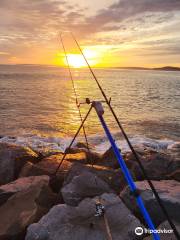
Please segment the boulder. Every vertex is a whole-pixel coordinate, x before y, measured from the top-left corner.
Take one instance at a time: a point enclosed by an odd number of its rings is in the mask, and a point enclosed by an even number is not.
[[[107,167],[96,165],[85,165],[74,163],[76,164],[73,164],[66,177],[63,185],[65,185],[71,182],[73,178],[74,177],[86,172],[91,172],[96,175],[101,179],[108,184],[110,188],[119,194],[122,189],[126,186],[126,182],[122,173],[120,170],[121,169],[114,169]]]
[[[173,173],[168,174],[166,178],[168,179],[172,179],[176,180],[180,182],[180,169],[177,170],[172,172]]]
[[[43,175],[47,175],[51,177],[51,179],[50,184],[53,190],[53,191],[58,192],[61,187],[65,177],[67,174],[70,168],[74,162],[82,162],[86,161],[86,157],[85,153],[80,152],[82,153],[71,154],[67,154],[67,155],[57,173],[56,176],[53,176],[56,171],[57,168],[61,162],[62,157],[63,159],[63,154],[57,154],[44,158],[39,162],[37,164],[33,164],[29,162],[23,167],[19,176],[19,177],[36,176]]]
[[[57,196],[52,192],[48,186],[49,182],[49,176],[39,176],[37,177],[23,178],[16,181],[10,184],[5,185],[1,187],[1,191],[12,194],[0,207],[0,214],[1,218],[0,225],[0,239],[5,240],[19,240],[24,239],[25,230],[29,224],[36,222],[45,214],[46,214],[55,202]]]
[[[174,235],[173,231],[170,226],[168,222],[166,221],[159,225],[157,229],[160,233],[159,234],[161,240],[177,240],[176,236]],[[180,223],[174,222],[175,225],[178,232],[180,233]],[[144,238],[144,240],[151,240],[155,239],[151,236],[147,236],[149,237]],[[160,231],[165,231],[163,232]]]
[[[149,178],[153,180],[161,180],[170,179],[172,176],[173,178],[173,172],[176,172],[179,168],[180,170],[180,163],[179,158],[176,157],[168,152],[159,152],[150,150],[146,150],[143,154],[141,152],[140,159],[144,167]],[[132,153],[128,153],[125,157],[126,161],[128,162],[129,160],[134,161],[135,161],[134,155]]]
[[[89,197],[93,197],[99,195],[106,192],[109,193],[114,191],[110,189],[107,183],[102,180],[94,174],[90,172],[85,172],[75,177],[74,177],[70,183],[64,186],[61,190],[62,195],[65,203],[69,205],[75,206],[83,199]]]
[[[175,143],[177,144],[173,144],[175,145],[169,150],[167,152],[171,157],[172,161],[171,161],[169,166],[168,167],[168,173],[171,174],[172,174],[180,170],[180,143]],[[178,181],[180,177],[179,175],[178,179]],[[175,173],[174,176],[177,176]]]
[[[42,161],[37,164],[33,164],[29,162],[24,166],[19,176],[20,177],[36,176],[47,175],[50,177],[50,185],[53,191],[55,192],[59,192],[60,187],[61,188],[65,177],[68,172],[68,170],[72,164],[71,162],[64,160],[59,170],[55,176],[55,170],[56,172],[58,165],[59,167],[60,160],[59,158],[51,156],[42,160]]]
[[[48,157],[44,158],[39,162],[36,164],[27,163],[22,170],[20,174],[20,177],[36,175],[43,175],[41,174],[51,175],[55,172],[63,157],[63,154],[55,154],[57,155],[52,155]],[[59,170],[59,174],[63,175],[63,174],[67,173],[73,162],[83,162],[86,160],[86,156],[85,153],[84,153],[80,152],[82,153],[71,154],[67,154],[67,155],[62,164]]]
[[[81,148],[76,147],[72,148],[67,148],[66,151],[68,154],[78,154],[78,153],[82,155],[83,153],[85,157],[86,158],[81,160],[84,160],[80,162],[84,163],[95,164],[96,162],[100,162],[101,158],[101,155],[97,153],[92,151],[85,148]]]
[[[23,147],[12,144],[4,143],[0,143],[0,185],[5,184],[14,180],[17,178],[20,171],[27,161],[36,161],[38,157],[38,155],[30,149],[26,147]]]
[[[174,180],[164,180],[160,181],[152,181],[170,217],[175,221],[180,222],[180,213],[179,215],[180,209],[180,183]],[[157,226],[161,223],[166,220],[166,219],[159,205],[156,200],[154,195],[146,181],[141,181],[143,182],[136,182],[137,188],[139,191],[147,209],[154,222]],[[139,209],[134,198],[130,192],[129,187],[127,187],[121,192],[120,196],[126,205],[135,215],[141,219],[142,219]]]
[[[33,224],[28,227],[27,234],[25,240],[52,240],[73,240],[80,240],[84,239],[89,240],[103,240],[107,238],[105,227],[104,218],[102,217],[95,217],[96,202],[99,201],[99,197],[96,197],[92,199],[87,198],[82,201],[78,206],[74,207],[63,204],[54,206],[38,223]],[[108,222],[111,233],[113,239],[120,240],[141,239],[135,235],[134,231],[137,226],[141,226],[140,222],[134,217],[119,198],[119,197],[113,194],[106,194],[101,195],[100,199],[103,203],[105,207],[105,216]]]
[[[8,192],[14,194],[19,192],[24,191],[30,188],[31,187],[41,185],[42,183],[48,185],[49,181],[49,177],[44,175],[45,176],[39,176],[23,177],[16,180],[5,185],[0,186],[0,192]]]
[[[70,183],[73,177],[82,174],[83,172],[87,172],[89,171],[95,174],[109,185],[109,187],[115,191],[119,194],[122,189],[126,186],[127,186],[127,183],[121,170],[122,169],[114,169],[106,166],[94,165],[93,166],[88,164],[84,165],[85,164],[74,163],[71,167],[66,177],[65,178],[64,185]],[[141,180],[142,178],[136,163],[131,161],[127,162],[127,165],[130,170],[132,175],[135,180]]]
[[[106,166],[114,168],[119,168],[119,164],[115,155],[111,146],[102,156],[100,160],[99,162],[98,160],[98,164],[105,166]]]
[[[95,163],[98,165],[100,165],[109,167],[113,169],[119,169],[120,167],[119,163],[113,151],[112,147],[111,147],[100,157],[102,158]],[[142,173],[137,162],[130,158],[128,159],[127,155],[131,154],[129,153],[123,154],[122,152],[123,158],[125,160],[126,164],[132,175],[135,180],[142,180],[143,178]],[[119,151],[121,151],[120,148]],[[126,161],[127,160],[129,161]]]
[[[85,149],[89,149],[87,147],[87,144],[84,142],[77,142],[75,146],[77,148],[83,149],[81,148]],[[91,146],[90,145],[90,147],[91,147]]]
[[[92,166],[88,167],[89,166],[81,163],[73,163],[70,168],[64,180],[63,186],[70,183],[74,177],[79,175],[83,173],[92,171]]]

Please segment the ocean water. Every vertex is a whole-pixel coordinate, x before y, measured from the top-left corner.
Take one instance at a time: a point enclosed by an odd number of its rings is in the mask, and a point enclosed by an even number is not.
[[[58,148],[63,148],[77,131],[80,121],[71,82],[67,69],[49,66],[33,66],[27,65],[17,66],[10,66],[0,65],[0,141],[9,141],[21,144],[35,146],[40,145]],[[115,69],[94,69],[95,73],[107,95],[112,98],[111,103],[114,108],[121,123],[134,144],[145,142],[154,146],[159,143],[163,146],[168,146],[179,140],[180,134],[180,72],[163,71]],[[87,69],[73,69],[72,71],[79,102],[84,103],[86,96],[92,100],[103,100],[102,96],[93,78]],[[85,125],[89,140],[101,149],[107,147],[107,142],[95,111],[93,109]],[[106,105],[103,103],[105,112],[104,116],[107,123],[114,135],[115,139],[121,141],[119,144],[123,144],[123,139],[113,118]],[[90,107],[86,104],[81,104],[82,115],[84,116]],[[79,139],[83,140],[82,132]]]

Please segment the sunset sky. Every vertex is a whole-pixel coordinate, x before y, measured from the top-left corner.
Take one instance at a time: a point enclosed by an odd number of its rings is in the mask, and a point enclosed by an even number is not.
[[[0,0],[0,64],[50,64],[65,65],[62,47],[59,41],[59,33],[66,30],[73,31],[83,49],[85,54],[93,66],[104,67],[113,67],[136,66],[153,67],[169,65],[180,67],[180,0],[93,0],[89,1],[85,0]],[[79,61],[79,65],[83,65],[70,35],[66,33],[64,39],[71,65]]]

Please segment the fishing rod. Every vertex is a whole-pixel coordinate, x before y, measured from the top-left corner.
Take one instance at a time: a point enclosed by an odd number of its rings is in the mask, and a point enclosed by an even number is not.
[[[154,240],[160,240],[159,236],[156,232],[155,230],[156,230],[150,216],[144,205],[142,198],[139,193],[131,175],[127,167],[125,162],[122,157],[120,152],[112,136],[103,117],[104,111],[102,104],[100,101],[96,101],[90,102],[90,100],[86,100],[86,104],[91,104],[90,108],[77,131],[70,144],[69,147],[70,148],[78,135],[82,127],[89,115],[93,107],[95,109],[100,121],[103,128],[111,145],[115,155],[118,161],[125,178],[129,186],[132,193],[136,199],[137,203],[142,214],[148,226],[153,232],[152,235],[153,233]],[[99,211],[97,211],[98,216],[103,216],[105,224],[107,235],[109,240],[112,240],[112,236],[110,230],[110,229],[107,218],[106,219],[105,211],[103,210],[102,214],[99,215]],[[66,150],[61,161],[54,174],[56,175],[66,156]],[[100,210],[104,209],[104,206],[103,206],[101,202],[100,201],[100,205],[95,204],[97,205],[95,206],[103,209]]]
[[[109,108],[116,121],[116,122],[124,137],[127,143],[135,158],[135,159],[139,166],[152,191],[157,201],[169,223],[177,239],[178,240],[180,240],[180,235],[177,230],[176,227],[172,221],[162,201],[159,196],[159,195],[154,186],[152,182],[148,176],[144,167],[139,157],[129,139],[125,131],[116,114],[108,99],[95,74],[90,65],[77,40],[72,32],[69,32],[71,35],[76,44],[86,63],[91,73],[101,92],[105,100],[105,101]]]
[[[159,234],[157,234],[155,230],[156,230],[154,225],[149,214],[144,205],[142,198],[139,193],[136,185],[134,181],[133,180],[132,176],[128,169],[126,164],[115,142],[107,125],[103,117],[104,111],[102,104],[100,101],[94,101],[93,100],[92,105],[95,109],[100,121],[102,126],[111,145],[114,153],[117,159],[121,169],[128,184],[130,188],[131,192],[136,199],[138,206],[148,226],[153,232],[153,234],[154,240],[160,240]]]
[[[78,98],[74,82],[70,66],[66,50],[62,37],[62,35],[60,32],[60,39],[63,49],[65,56],[66,61],[68,68],[69,75],[71,80],[74,93],[76,100],[76,104],[78,111],[81,123],[82,123],[83,119],[82,118],[81,110],[80,109],[80,105],[78,101]],[[83,124],[82,128],[86,144],[88,151],[90,151],[87,137],[85,127]]]

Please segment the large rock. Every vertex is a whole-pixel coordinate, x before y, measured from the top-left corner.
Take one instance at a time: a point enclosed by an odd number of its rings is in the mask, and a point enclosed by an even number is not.
[[[32,164],[31,162],[25,163],[27,164],[23,167],[19,176],[20,177],[37,176],[46,175],[50,176],[51,179],[50,184],[53,190],[53,191],[58,192],[61,187],[65,177],[67,175],[68,171],[72,165],[73,164],[72,159],[69,161],[65,159],[62,164],[59,170],[56,174],[56,176],[54,175],[58,167],[61,162],[62,156],[62,154],[58,155],[53,155],[45,158],[36,164]]]
[[[176,180],[180,182],[180,169],[173,171],[172,173],[168,174],[166,178],[168,179],[172,179]]]
[[[167,151],[171,156],[173,160],[168,167],[169,178],[170,176],[172,180],[173,179],[180,181],[180,143],[177,143],[175,144]]]
[[[174,180],[163,180],[161,181],[152,181],[168,213],[171,218],[180,223],[180,183]],[[147,182],[145,181],[141,181],[143,182],[136,182],[137,187],[140,192],[142,198],[152,218],[156,225],[158,225],[164,221],[166,220],[166,219],[149,186]],[[126,205],[136,216],[141,217],[141,215],[138,207],[134,198],[130,192],[129,187],[127,187],[121,192],[120,196],[123,200]]]
[[[36,222],[45,214],[46,214],[55,202],[56,198],[55,194],[51,192],[50,188],[48,187],[49,181],[49,176],[37,176],[39,177],[34,177],[19,179],[15,182],[1,187],[1,191],[8,192],[12,194],[12,196],[8,198],[4,204],[0,206],[0,214],[1,218],[0,225],[0,239],[5,240],[19,240],[24,238],[25,231],[28,225],[32,223]]]
[[[42,184],[42,182],[47,184],[49,181],[49,177],[47,176],[30,176],[32,177],[28,177],[20,178],[16,180],[5,185],[0,186],[0,191],[3,191],[15,193],[26,190],[31,187],[36,186],[40,184]]]
[[[69,148],[71,149],[66,149],[66,152],[70,154],[76,154],[78,153],[83,154],[81,153],[85,154],[86,158],[84,162],[84,160],[82,161],[77,161],[82,163],[85,164],[95,164],[96,162],[100,162],[101,160],[101,155],[97,153],[87,149],[83,148]]]
[[[174,234],[172,229],[167,221],[165,222],[164,222],[158,226],[157,231],[158,229],[159,235],[161,240],[177,240],[176,236]],[[174,222],[175,225],[177,230],[179,233],[180,235],[180,223],[176,223]],[[146,240],[153,240],[155,239],[151,236],[153,235],[150,236],[143,239]],[[165,232],[160,232],[163,231]]]
[[[178,179],[178,175],[174,173],[179,169],[180,169],[180,158],[179,158],[173,154],[170,154],[170,152],[159,152],[151,150],[147,150],[143,152],[145,153],[141,153],[140,157],[142,165],[143,165],[149,178],[153,180],[158,180],[173,179],[173,172],[175,177],[175,174],[177,179]],[[129,160],[134,161],[135,161],[134,155],[131,153],[127,153],[125,157],[128,163]]]
[[[119,163],[113,151],[112,147],[111,147],[98,159],[97,157],[96,165],[98,165],[108,167],[112,169],[119,169],[120,167]],[[128,168],[132,175],[135,180],[142,180],[143,177],[139,167],[137,163],[137,161],[136,163],[133,158],[131,161],[131,157],[129,160],[128,157],[126,155],[128,154],[129,156],[129,153],[125,153],[125,154],[122,153],[124,159]],[[119,151],[121,151],[120,148]],[[125,160],[128,159],[128,161]]]
[[[122,172],[118,167],[118,169],[114,169],[110,167],[97,165],[93,165],[93,166],[89,164],[85,165],[76,163],[74,163],[71,167],[66,177],[65,178],[64,185],[70,183],[72,180],[72,178],[85,172],[91,172],[95,174],[105,182],[109,185],[109,187],[115,191],[119,194],[122,189],[126,186],[127,186],[127,183]],[[135,162],[131,165],[132,161],[128,161],[127,164],[131,172],[134,179],[137,180],[141,180],[140,174],[138,168],[137,170],[133,170],[135,169],[134,166],[137,166]]]
[[[90,172],[86,172],[74,177],[70,183],[64,186],[61,190],[62,195],[65,202],[66,203],[69,205],[71,205],[75,206],[83,199],[89,197],[93,197],[99,195],[106,192],[107,193],[113,192],[114,191],[110,189],[107,183],[106,183],[94,174]]]
[[[22,177],[32,176],[47,175],[51,177],[51,179],[50,184],[53,190],[53,191],[58,192],[61,187],[65,177],[74,162],[86,162],[86,156],[85,152],[80,152],[82,153],[68,154],[62,163],[61,166],[56,174],[56,176],[53,176],[55,173],[63,157],[63,154],[57,154],[44,158],[39,162],[37,164],[33,164],[29,162],[23,167],[19,176]]]
[[[16,179],[21,169],[27,161],[33,161],[37,160],[38,156],[38,155],[28,148],[22,147],[16,145],[5,143],[0,143],[0,185],[5,184]]]
[[[100,160],[97,163],[101,165],[110,167],[115,168],[119,168],[119,164],[112,148],[111,146],[102,156]]]
[[[28,240],[67,240],[84,240],[82,239],[91,240],[103,240],[107,238],[106,233],[103,217],[95,217],[95,205],[99,198],[97,197],[93,199],[85,199],[76,207],[72,207],[64,204],[53,207],[46,216],[45,216],[37,223],[31,225],[28,229],[27,234],[25,239]],[[134,217],[119,198],[119,197],[113,194],[103,194],[101,198],[106,210],[106,217],[109,224],[110,229],[113,239],[120,240],[140,239],[135,235],[134,231],[137,226],[141,226],[140,222]]]
[[[27,163],[22,170],[20,174],[21,177],[27,176],[38,175],[46,174],[48,175],[52,175],[56,170],[63,157],[63,154],[55,154],[57,155],[52,155],[48,157],[44,158],[39,162],[36,164]],[[59,172],[61,175],[67,172],[71,166],[73,162],[82,162],[86,161],[86,154],[83,152],[79,153],[73,154],[67,154],[67,155],[62,164],[59,170]]]

